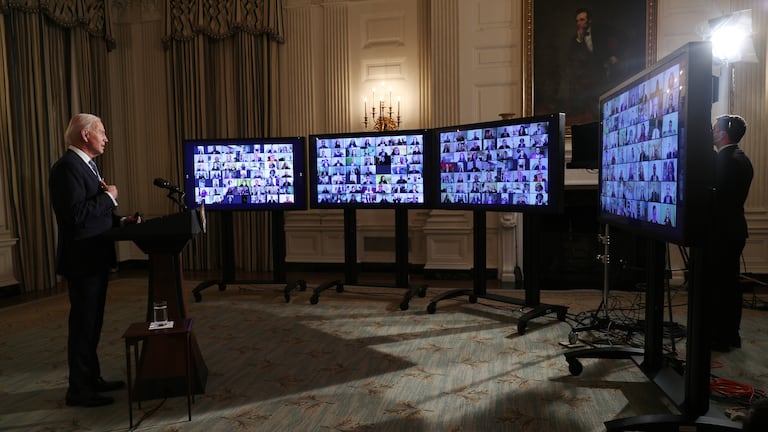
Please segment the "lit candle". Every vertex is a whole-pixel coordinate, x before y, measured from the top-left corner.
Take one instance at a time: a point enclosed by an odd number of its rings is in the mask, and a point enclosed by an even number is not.
[[[400,116],[400,96],[398,96],[397,99],[397,115]]]
[[[367,98],[368,97],[364,98],[364,113],[367,113]]]
[[[390,87],[389,90],[389,107],[391,111],[392,103],[392,87]]]

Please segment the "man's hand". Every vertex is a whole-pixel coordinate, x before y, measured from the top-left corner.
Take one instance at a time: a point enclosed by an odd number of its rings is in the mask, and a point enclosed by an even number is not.
[[[139,212],[135,212],[134,214],[125,218],[125,224],[137,224],[142,222],[142,218]]]
[[[103,180],[100,182],[101,186],[101,187],[104,192],[108,192],[116,201],[118,198],[118,189],[116,185],[110,185],[106,184]]]

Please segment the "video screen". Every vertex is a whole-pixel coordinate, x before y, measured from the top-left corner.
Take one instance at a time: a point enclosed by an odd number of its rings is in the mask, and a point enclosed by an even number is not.
[[[562,211],[564,163],[564,113],[436,129],[435,134],[439,149],[439,200],[434,206],[449,209],[469,209],[478,208],[508,211]]]
[[[357,207],[364,208],[425,207],[425,152],[428,148],[428,134],[423,130],[359,134],[312,135],[309,140],[310,164],[310,206],[320,208],[340,208]]]
[[[677,208],[680,192],[677,187],[678,165],[679,107],[681,87],[681,65],[677,63],[661,70],[627,89],[619,95],[605,100],[602,105],[603,127],[603,154],[602,159],[604,188],[601,192],[601,202],[605,212],[655,224],[673,227],[677,226]]]
[[[692,189],[691,168],[695,159],[699,161],[698,173],[693,173],[694,178],[706,179],[705,170],[712,170],[707,161],[712,152],[710,131],[711,99],[711,64],[703,72],[695,71],[691,64],[705,64],[711,53],[707,54],[704,49],[694,50],[684,49],[673,54],[600,98],[601,124],[600,206],[602,220],[641,229],[665,240],[680,242],[684,237],[686,207],[692,207],[690,193],[693,192],[699,206],[703,203],[707,182],[697,181],[695,185],[698,191]],[[703,100],[694,106],[692,97],[694,92]],[[693,136],[699,137],[695,148],[689,145]]]
[[[187,207],[194,208],[204,204],[207,210],[306,209],[306,198],[304,165],[305,141],[303,137],[292,138],[219,139],[205,140],[186,140],[183,144],[185,179]]]

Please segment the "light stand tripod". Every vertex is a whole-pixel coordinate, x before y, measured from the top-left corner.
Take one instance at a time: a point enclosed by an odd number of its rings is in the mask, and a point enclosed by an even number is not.
[[[643,348],[638,348],[627,346],[610,345],[612,339],[608,335],[603,342],[607,342],[609,346],[598,346],[596,341],[586,341],[579,337],[578,333],[588,331],[601,331],[607,334],[614,330],[625,331],[629,335],[635,331],[634,327],[614,322],[609,313],[608,306],[610,286],[609,275],[610,253],[610,234],[609,227],[606,223],[604,227],[604,234],[597,236],[603,246],[603,253],[596,258],[603,264],[603,286],[601,302],[596,311],[592,313],[589,324],[573,328],[569,336],[569,342],[573,344],[579,342],[587,343],[589,347],[572,349],[564,354],[569,366],[569,371],[574,375],[579,375],[584,368],[578,358],[596,358],[625,359],[642,356],[644,352]]]
[[[591,313],[590,322],[586,325],[574,327],[569,335],[569,342],[572,344],[579,342],[587,343],[593,346],[594,342],[587,342],[578,337],[578,333],[588,331],[598,331],[609,332],[612,330],[619,330],[631,333],[635,327],[630,327],[620,323],[616,323],[610,316],[608,308],[610,287],[609,271],[610,259],[610,232],[608,224],[604,225],[604,234],[598,234],[598,239],[601,243],[603,247],[603,253],[597,256],[597,260],[603,264],[603,282],[601,302],[596,310]],[[610,337],[606,340],[610,343]]]

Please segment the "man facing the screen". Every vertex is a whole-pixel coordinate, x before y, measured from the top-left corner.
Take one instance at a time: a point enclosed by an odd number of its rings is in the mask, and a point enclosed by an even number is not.
[[[714,148],[717,154],[715,160],[715,194],[713,239],[708,256],[721,267],[712,273],[709,316],[717,317],[717,321],[713,323],[711,337],[711,349],[718,351],[727,351],[741,346],[739,331],[741,318],[742,302],[742,294],[739,287],[740,259],[749,232],[744,214],[744,204],[748,195],[753,177],[753,168],[750,160],[738,144],[746,132],[746,121],[738,115],[724,115],[717,118],[712,127]]]

